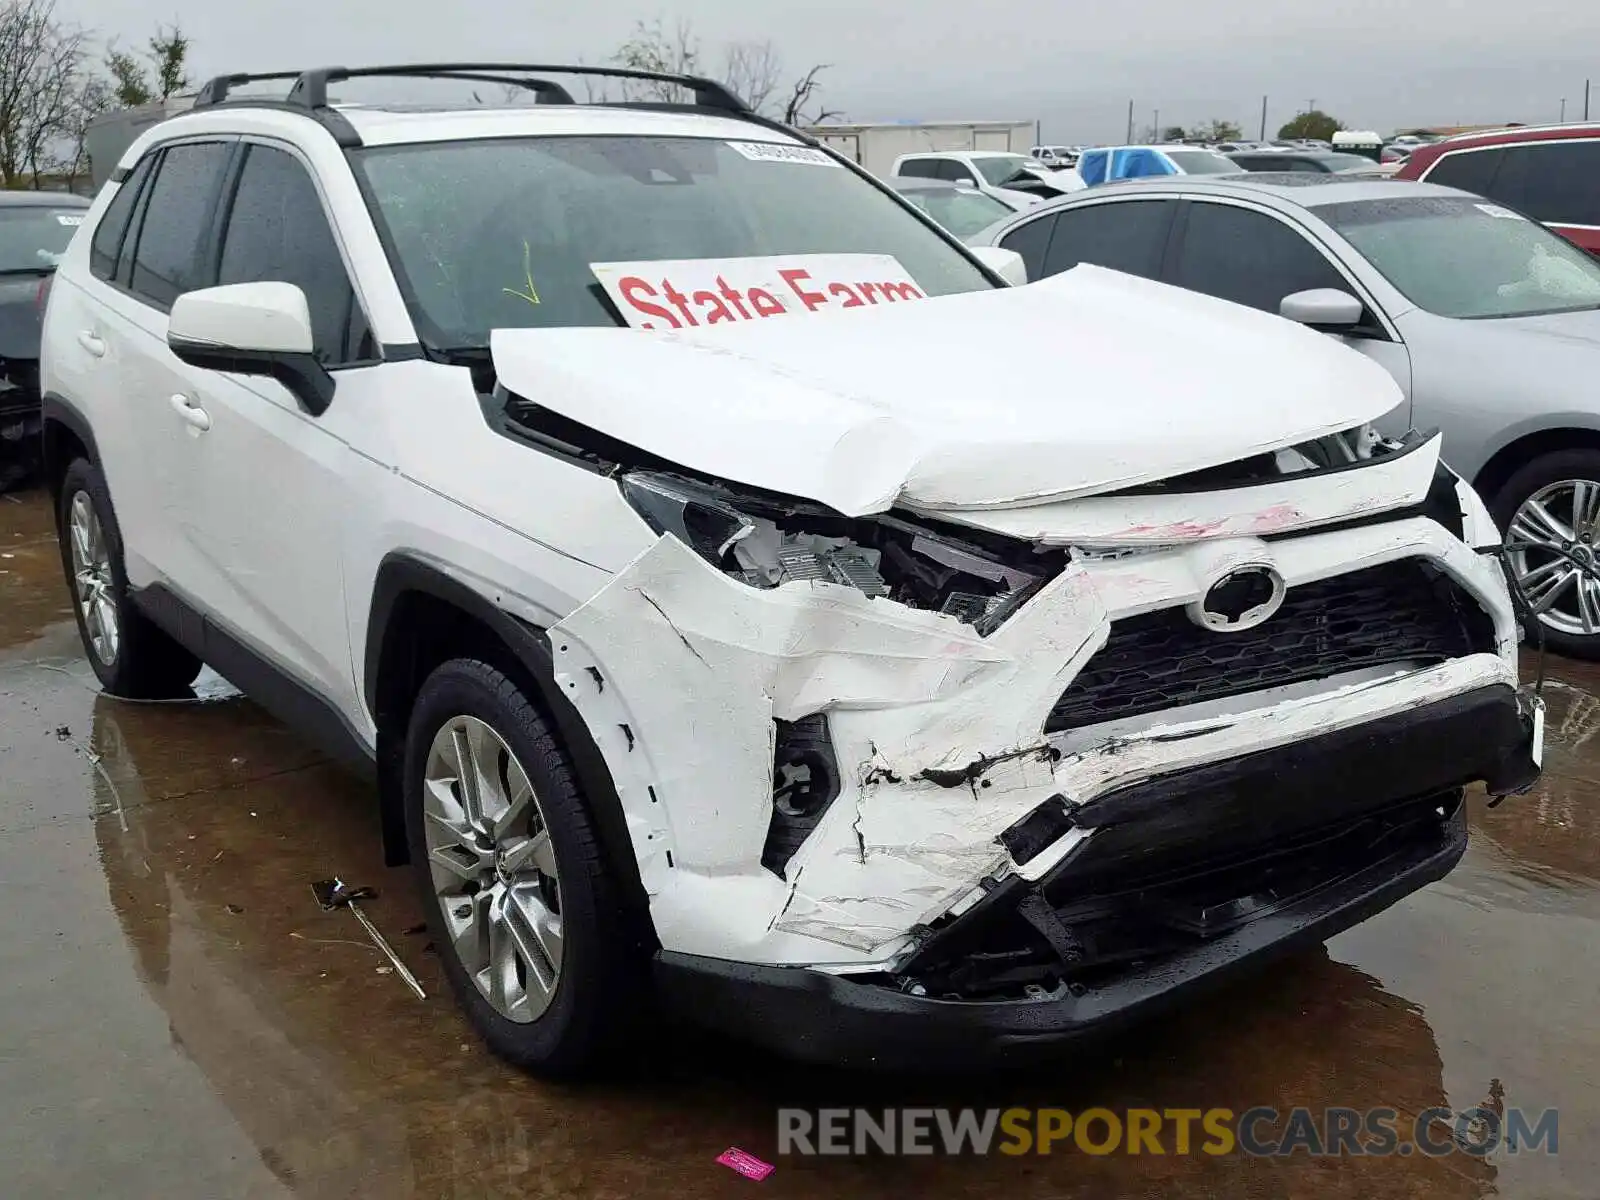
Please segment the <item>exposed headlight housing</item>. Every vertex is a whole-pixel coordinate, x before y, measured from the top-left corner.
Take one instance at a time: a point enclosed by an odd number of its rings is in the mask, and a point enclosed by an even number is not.
[[[961,535],[897,515],[852,519],[809,502],[753,493],[662,472],[636,471],[621,476],[622,495],[655,531],[672,534],[724,573],[758,589],[798,582],[844,585],[868,595],[956,617],[982,635],[989,634],[1062,568],[1065,560],[1060,551],[1041,551],[1017,539]]]

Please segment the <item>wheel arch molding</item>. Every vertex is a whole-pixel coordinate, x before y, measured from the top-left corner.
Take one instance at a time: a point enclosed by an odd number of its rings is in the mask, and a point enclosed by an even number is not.
[[[614,780],[584,721],[556,683],[551,643],[545,630],[520,620],[434,564],[412,554],[396,551],[383,557],[375,577],[364,650],[363,695],[376,727],[384,846],[390,866],[407,861],[401,779],[406,721],[425,676],[447,657],[484,657],[529,689],[529,699],[552,720],[599,834],[605,862],[637,922],[636,936],[653,951],[659,945],[649,915],[649,904]]]

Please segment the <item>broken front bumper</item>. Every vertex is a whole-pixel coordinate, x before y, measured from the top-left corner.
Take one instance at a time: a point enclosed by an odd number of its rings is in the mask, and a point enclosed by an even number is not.
[[[1268,956],[1323,941],[1450,872],[1467,848],[1467,828],[1461,787],[1481,779],[1494,791],[1518,791],[1537,777],[1530,706],[1512,687],[1494,685],[1357,727],[1161,777],[1107,794],[1086,815],[1102,832],[1036,882],[1014,874],[956,919],[941,925],[894,972],[851,976],[798,967],[761,966],[664,951],[658,956],[658,982],[667,1003],[691,1018],[797,1058],[858,1066],[951,1069],[1033,1061],[1042,1049],[1112,1028]],[[982,989],[985,975],[1002,997],[985,1000],[948,999],[957,987]]]

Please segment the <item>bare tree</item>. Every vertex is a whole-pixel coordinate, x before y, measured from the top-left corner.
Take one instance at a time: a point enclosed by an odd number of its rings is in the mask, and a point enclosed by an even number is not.
[[[111,107],[113,99],[112,84],[96,74],[84,73],[78,84],[75,97],[61,132],[66,148],[60,163],[65,182],[69,191],[76,191],[77,181],[88,165],[86,150],[87,127],[97,118]]]
[[[724,59],[723,82],[750,107],[758,112],[766,109],[769,101],[778,89],[782,71],[781,60],[770,41],[732,43],[726,49]]]
[[[820,106],[818,76],[828,64],[815,65],[786,89],[780,84],[785,71],[779,54],[770,41],[730,43],[721,56],[721,81],[756,111],[782,117],[787,124],[818,124],[842,115]],[[689,21],[680,19],[669,29],[659,17],[651,22],[638,21],[632,35],[610,59],[614,65],[667,74],[710,75],[700,41]],[[625,100],[671,102],[682,99],[682,88],[667,82],[627,80],[619,88]]]
[[[840,112],[827,109],[818,102],[814,110],[810,108],[820,87],[816,77],[830,64],[820,64],[813,67],[793,83],[790,93],[784,105],[782,120],[784,124],[792,126],[820,125],[843,116]]]
[[[40,174],[51,165],[50,150],[66,125],[80,79],[87,42],[85,31],[56,20],[54,0],[5,0],[0,5],[0,180],[8,187],[15,186],[27,172],[37,188]]]

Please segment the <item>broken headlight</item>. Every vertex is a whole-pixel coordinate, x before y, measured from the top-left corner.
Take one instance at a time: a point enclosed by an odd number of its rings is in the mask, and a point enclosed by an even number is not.
[[[851,587],[870,597],[885,597],[908,606],[950,614],[985,635],[997,627],[1060,568],[1028,544],[1005,538],[1003,551],[978,545],[895,516],[852,519],[812,503],[765,495],[739,493],[700,481],[657,472],[631,472],[619,480],[624,497],[657,533],[670,533],[723,572],[757,588],[771,588],[794,582],[821,582]]]

